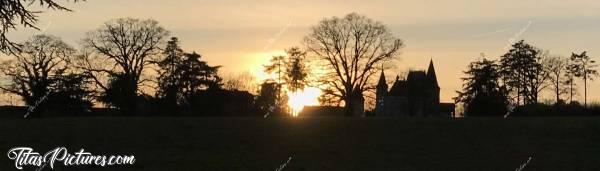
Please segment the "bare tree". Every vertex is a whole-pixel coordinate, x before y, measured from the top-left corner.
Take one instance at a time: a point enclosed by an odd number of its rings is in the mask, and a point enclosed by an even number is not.
[[[48,35],[36,35],[24,43],[20,52],[14,55],[14,58],[4,62],[0,67],[4,76],[9,79],[8,84],[0,85],[0,87],[3,91],[21,96],[26,105],[32,105],[41,99],[47,97],[50,92],[52,87],[57,83],[62,76],[68,72],[70,62],[76,51],[74,48],[63,42],[60,38]]]
[[[164,42],[164,38],[168,35],[168,31],[161,27],[157,21],[149,19],[144,20],[129,18],[121,18],[106,22],[101,27],[94,31],[88,32],[86,38],[82,41],[84,46],[90,53],[84,56],[81,68],[95,81],[97,85],[105,91],[109,89],[106,77],[122,79],[120,87],[124,93],[120,94],[131,104],[124,104],[124,106],[117,106],[125,113],[135,108],[135,96],[137,95],[138,87],[141,83],[149,80],[145,80],[140,79],[146,67],[152,64],[150,58],[161,53],[160,47]],[[99,66],[96,61],[101,61]]]
[[[17,43],[10,40],[6,35],[11,31],[16,30],[19,25],[25,28],[30,28],[39,29],[36,25],[38,21],[38,14],[42,12],[36,11],[29,8],[34,8],[32,4],[37,4],[42,7],[53,10],[60,11],[72,11],[67,8],[56,2],[56,0],[3,0],[0,4],[0,23],[2,23],[2,27],[0,30],[0,51],[6,54],[15,54],[21,49],[21,45]],[[76,2],[79,0],[66,0]]]
[[[228,90],[232,90],[247,91],[251,93],[256,94],[260,88],[260,86],[258,82],[254,76],[249,72],[243,72],[239,73],[232,73],[228,75],[228,76],[224,78],[224,88]]]
[[[550,79],[553,90],[556,100],[556,104],[558,104],[564,102],[561,98],[561,95],[568,93],[568,90],[565,88],[561,86],[566,83],[566,79],[562,76],[564,76],[567,68],[567,59],[559,56],[553,56],[547,58],[544,63],[544,66],[549,74],[550,74]]]
[[[551,86],[551,73],[546,67],[549,65],[550,61],[550,55],[548,51],[541,51],[540,53],[540,57],[537,59],[539,64],[540,68],[538,68],[531,70],[533,78],[534,79],[529,79],[527,80],[531,83],[528,83],[531,88],[530,93],[531,91],[529,99],[533,100],[536,104],[537,103],[540,95],[542,91],[543,91],[550,86]]]
[[[396,58],[399,50],[403,46],[403,42],[392,34],[386,26],[381,23],[355,13],[351,13],[342,18],[335,17],[323,20],[317,25],[312,27],[311,33],[303,39],[308,52],[312,53],[323,67],[325,72],[319,81],[330,91],[325,91],[330,96],[336,97],[344,102],[347,116],[362,115],[364,112],[364,100],[363,93],[369,89],[374,89],[374,83],[371,79],[376,72],[376,66],[379,66],[382,62],[391,60]]]

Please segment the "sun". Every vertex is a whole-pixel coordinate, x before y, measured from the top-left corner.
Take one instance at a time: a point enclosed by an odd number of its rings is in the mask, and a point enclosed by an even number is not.
[[[301,91],[293,92],[290,91],[284,86],[284,91],[288,90],[286,94],[287,94],[288,98],[287,104],[290,110],[290,114],[296,118],[305,106],[313,106],[320,105],[318,98],[321,94],[321,89],[313,87],[308,87]],[[268,79],[277,80],[278,77],[276,73],[269,74],[264,71],[264,64],[269,63],[271,58],[278,55],[287,55],[285,51],[281,50],[275,50],[271,51],[267,51],[248,55],[248,59],[253,59],[248,62],[247,66],[253,66],[251,72],[257,79],[258,83],[261,83]],[[317,69],[312,69],[313,72],[317,71]]]
[[[288,92],[287,94],[289,99],[288,100],[288,105],[292,111],[291,112],[292,116],[297,117],[300,111],[306,106],[320,105],[319,104],[318,98],[321,94],[321,93],[320,89],[312,87],[307,87],[309,88],[306,88],[302,91],[292,92]]]

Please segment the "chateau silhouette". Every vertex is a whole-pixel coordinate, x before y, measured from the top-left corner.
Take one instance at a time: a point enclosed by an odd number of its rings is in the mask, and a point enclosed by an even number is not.
[[[395,82],[389,90],[383,69],[377,86],[376,95],[376,101],[375,116],[394,116],[417,117],[453,117],[455,106],[453,103],[440,103],[440,88],[437,81],[433,60],[431,60],[427,71],[417,70],[410,70],[405,80],[400,79],[397,75]]]

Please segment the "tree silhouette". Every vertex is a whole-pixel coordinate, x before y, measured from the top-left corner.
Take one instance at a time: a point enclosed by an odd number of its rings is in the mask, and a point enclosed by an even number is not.
[[[341,106],[342,102],[342,101],[341,97],[335,95],[336,93],[337,92],[330,87],[325,87],[327,88],[321,89],[322,93],[318,98],[319,103],[324,106],[334,106],[338,107]]]
[[[36,35],[24,43],[20,52],[14,55],[14,59],[4,62],[1,69],[4,75],[10,79],[9,84],[0,86],[4,91],[18,95],[22,97],[26,105],[31,106],[38,103],[37,111],[33,111],[34,115],[38,115],[40,110],[44,110],[44,107],[39,106],[41,99],[45,99],[49,96],[56,97],[63,95],[63,100],[54,100],[64,102],[62,105],[67,105],[66,100],[70,99],[82,102],[84,92],[83,89],[85,78],[76,74],[70,67],[72,59],[77,51],[57,37],[48,35]]]
[[[544,68],[543,64],[541,63],[542,59],[546,54],[539,49],[524,42],[524,39],[512,45],[513,46],[509,51],[501,57],[500,62],[503,78],[510,90],[514,91],[517,97],[516,104],[519,105],[522,95],[524,104],[534,104],[538,102],[539,93],[545,88],[547,87],[547,81],[549,78],[549,73]]]
[[[37,4],[41,7],[44,7],[51,10],[62,11],[72,11],[67,8],[56,2],[56,0],[3,0],[0,4],[0,23],[2,23],[2,27],[0,30],[0,51],[6,54],[14,54],[21,50],[21,45],[8,39],[9,38],[5,35],[12,30],[16,30],[18,26],[22,26],[25,28],[30,28],[39,29],[36,25],[38,21],[40,11],[36,11],[30,8],[36,8],[31,4]],[[69,0],[73,2],[77,2],[79,0]]]
[[[575,80],[575,71],[572,69],[573,63],[570,59],[569,57],[566,61],[565,68],[566,66],[565,70],[566,70],[564,75],[565,79],[564,84],[569,86],[569,103],[573,103],[573,97],[576,93],[576,85],[577,87]]]
[[[157,71],[158,75],[157,81],[158,85],[156,93],[156,96],[168,112],[177,112],[181,110],[184,105],[190,105],[190,101],[192,97],[201,97],[197,96],[200,91],[207,90],[213,90],[220,89],[222,85],[221,83],[222,79],[218,75],[218,70],[221,66],[209,66],[206,62],[201,60],[201,55],[194,52],[192,53],[185,53],[179,46],[177,38],[173,37],[167,44],[162,54],[162,58],[155,62],[159,68]],[[197,101],[202,102],[202,99],[194,99]],[[203,94],[206,95],[214,95],[212,94]]]
[[[79,73],[70,73],[58,76],[57,77],[57,81],[52,87],[52,92],[49,96],[47,102],[49,108],[63,115],[70,115],[81,114],[90,112],[93,106],[90,88],[87,86],[91,83],[90,78],[83,74]]]
[[[82,68],[94,80],[97,85],[105,91],[109,91],[106,81],[102,81],[102,77],[109,77],[114,81],[118,80],[119,84],[109,83],[113,86],[124,86],[117,89],[123,91],[119,95],[126,104],[120,103],[116,103],[124,106],[117,106],[123,114],[132,114],[136,107],[136,100],[139,84],[147,80],[140,79],[146,67],[152,64],[149,58],[160,53],[159,47],[163,41],[164,37],[168,35],[167,31],[159,25],[157,21],[153,20],[144,20],[129,18],[122,18],[109,21],[93,32],[88,32],[86,38],[82,41],[85,48],[91,51],[91,54],[85,56]],[[108,67],[99,67],[92,64],[94,60],[102,61]]]
[[[179,40],[174,36],[168,43],[163,53],[164,57],[163,59],[157,62],[159,68],[157,71],[158,75],[159,75],[157,80],[158,86],[156,93],[156,97],[162,100],[164,107],[174,112],[177,112],[180,105],[184,102],[182,80],[181,82],[180,66],[183,62],[185,53],[178,45]]]
[[[285,81],[290,91],[295,92],[298,90],[303,90],[306,85],[306,78],[308,75],[308,69],[305,63],[306,52],[302,51],[299,47],[292,47],[286,51],[287,55],[288,62],[286,63],[285,74]]]
[[[117,74],[115,75],[111,75],[105,89],[104,90],[98,99],[101,102],[107,105],[115,108],[121,110],[124,108],[132,107],[137,99],[137,95],[132,97],[128,94],[130,90],[127,89],[128,82],[123,74]],[[130,108],[131,109],[126,112],[130,112],[134,109]],[[131,115],[133,113],[125,113]]]
[[[286,106],[285,99],[288,99],[283,86],[284,84],[284,77],[286,77],[286,63],[287,61],[286,56],[280,55],[271,57],[270,64],[264,66],[264,72],[271,74],[277,74],[275,81],[271,80],[266,80],[261,86],[260,94],[258,98],[260,102],[259,105],[262,111],[266,111],[284,114],[288,110],[283,110]],[[271,97],[272,93],[274,93],[275,97]],[[271,104],[266,104],[270,102],[274,102]],[[277,87],[271,87],[275,85]]]
[[[197,93],[202,90],[221,89],[222,83],[222,78],[218,74],[218,69],[222,66],[209,66],[206,62],[201,60],[201,56],[195,52],[191,53],[186,53],[184,59],[178,67],[179,67],[177,74],[180,74],[181,89],[184,97],[189,97],[192,95]]]
[[[224,83],[223,88],[224,88],[231,91],[235,90],[242,91],[246,91],[254,94],[258,93],[259,89],[260,89],[256,79],[251,73],[246,71],[247,72],[236,73],[232,73],[227,76],[224,79]]]
[[[275,74],[277,75],[276,82],[279,84],[283,84],[284,80],[283,80],[285,75],[286,69],[286,65],[287,59],[286,61],[286,56],[280,55],[276,55],[278,56],[272,56],[272,58],[270,60],[270,64],[266,65],[263,66],[265,72],[271,74]]]
[[[594,69],[598,66],[586,53],[586,51],[585,51],[580,54],[572,53],[572,55],[570,59],[572,62],[570,66],[569,64],[569,70],[573,73],[575,77],[582,78],[584,82],[584,107],[587,107],[587,82],[588,80],[592,80],[596,77],[598,76],[598,72]]]
[[[506,114],[508,102],[507,92],[504,86],[500,85],[501,75],[499,65],[494,61],[483,58],[482,60],[469,63],[468,70],[464,72],[467,76],[461,79],[465,82],[462,91],[458,92],[458,96],[454,100],[458,103],[463,103],[465,107],[465,116],[502,116]]]
[[[261,88],[259,94],[256,99],[256,104],[259,111],[268,115],[272,114],[276,115],[280,115],[282,116],[288,113],[287,107],[286,102],[287,104],[287,96],[280,96],[281,88],[280,84],[272,80],[267,80],[261,84]]]
[[[355,13],[351,13],[342,18],[335,17],[323,20],[317,25],[312,28],[310,34],[304,38],[304,42],[308,51],[314,56],[319,63],[323,65],[322,69],[325,73],[319,80],[319,82],[334,91],[325,91],[331,96],[337,97],[344,102],[347,117],[348,116],[364,114],[364,100],[363,93],[369,89],[373,89],[375,84],[371,79],[376,73],[376,67],[385,61],[395,59],[398,51],[403,45],[401,40],[393,36],[386,26],[373,20]]]
[[[297,47],[292,47],[286,50],[286,55],[273,56],[269,64],[264,66],[266,73],[272,74],[276,74],[277,78],[273,81],[269,80],[264,82],[261,87],[261,92],[268,91],[268,94],[261,93],[261,98],[274,99],[279,113],[287,111],[287,105],[286,103],[288,98],[285,91],[296,92],[305,88],[306,84],[306,78],[308,75],[308,69],[305,63],[306,52]],[[270,95],[271,91],[275,91],[277,97],[272,98],[265,95]],[[279,87],[272,88],[273,84]]]
[[[552,84],[553,91],[556,99],[556,104],[564,103],[565,102],[561,99],[561,95],[568,93],[568,90],[565,88],[561,86],[566,85],[568,85],[566,79],[564,76],[567,69],[567,59],[563,58],[559,56],[554,56],[546,59],[544,63],[544,66],[550,75],[550,80]]]

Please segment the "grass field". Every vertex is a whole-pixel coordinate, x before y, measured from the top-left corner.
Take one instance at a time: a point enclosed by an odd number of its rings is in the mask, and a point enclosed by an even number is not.
[[[168,118],[52,118],[28,120],[16,119],[0,120],[0,146],[4,154],[12,147],[29,146],[42,153],[58,146],[65,146],[72,152],[82,148],[94,154],[134,154],[137,160],[135,165],[123,167],[91,168],[73,166],[54,170],[274,170],[291,158],[284,170],[507,170],[514,170],[532,157],[524,170],[600,170],[600,118],[511,118],[507,120],[496,118],[444,119],[412,119],[400,118],[392,119],[370,118]],[[4,156],[0,161],[0,170],[16,170],[13,161]]]

